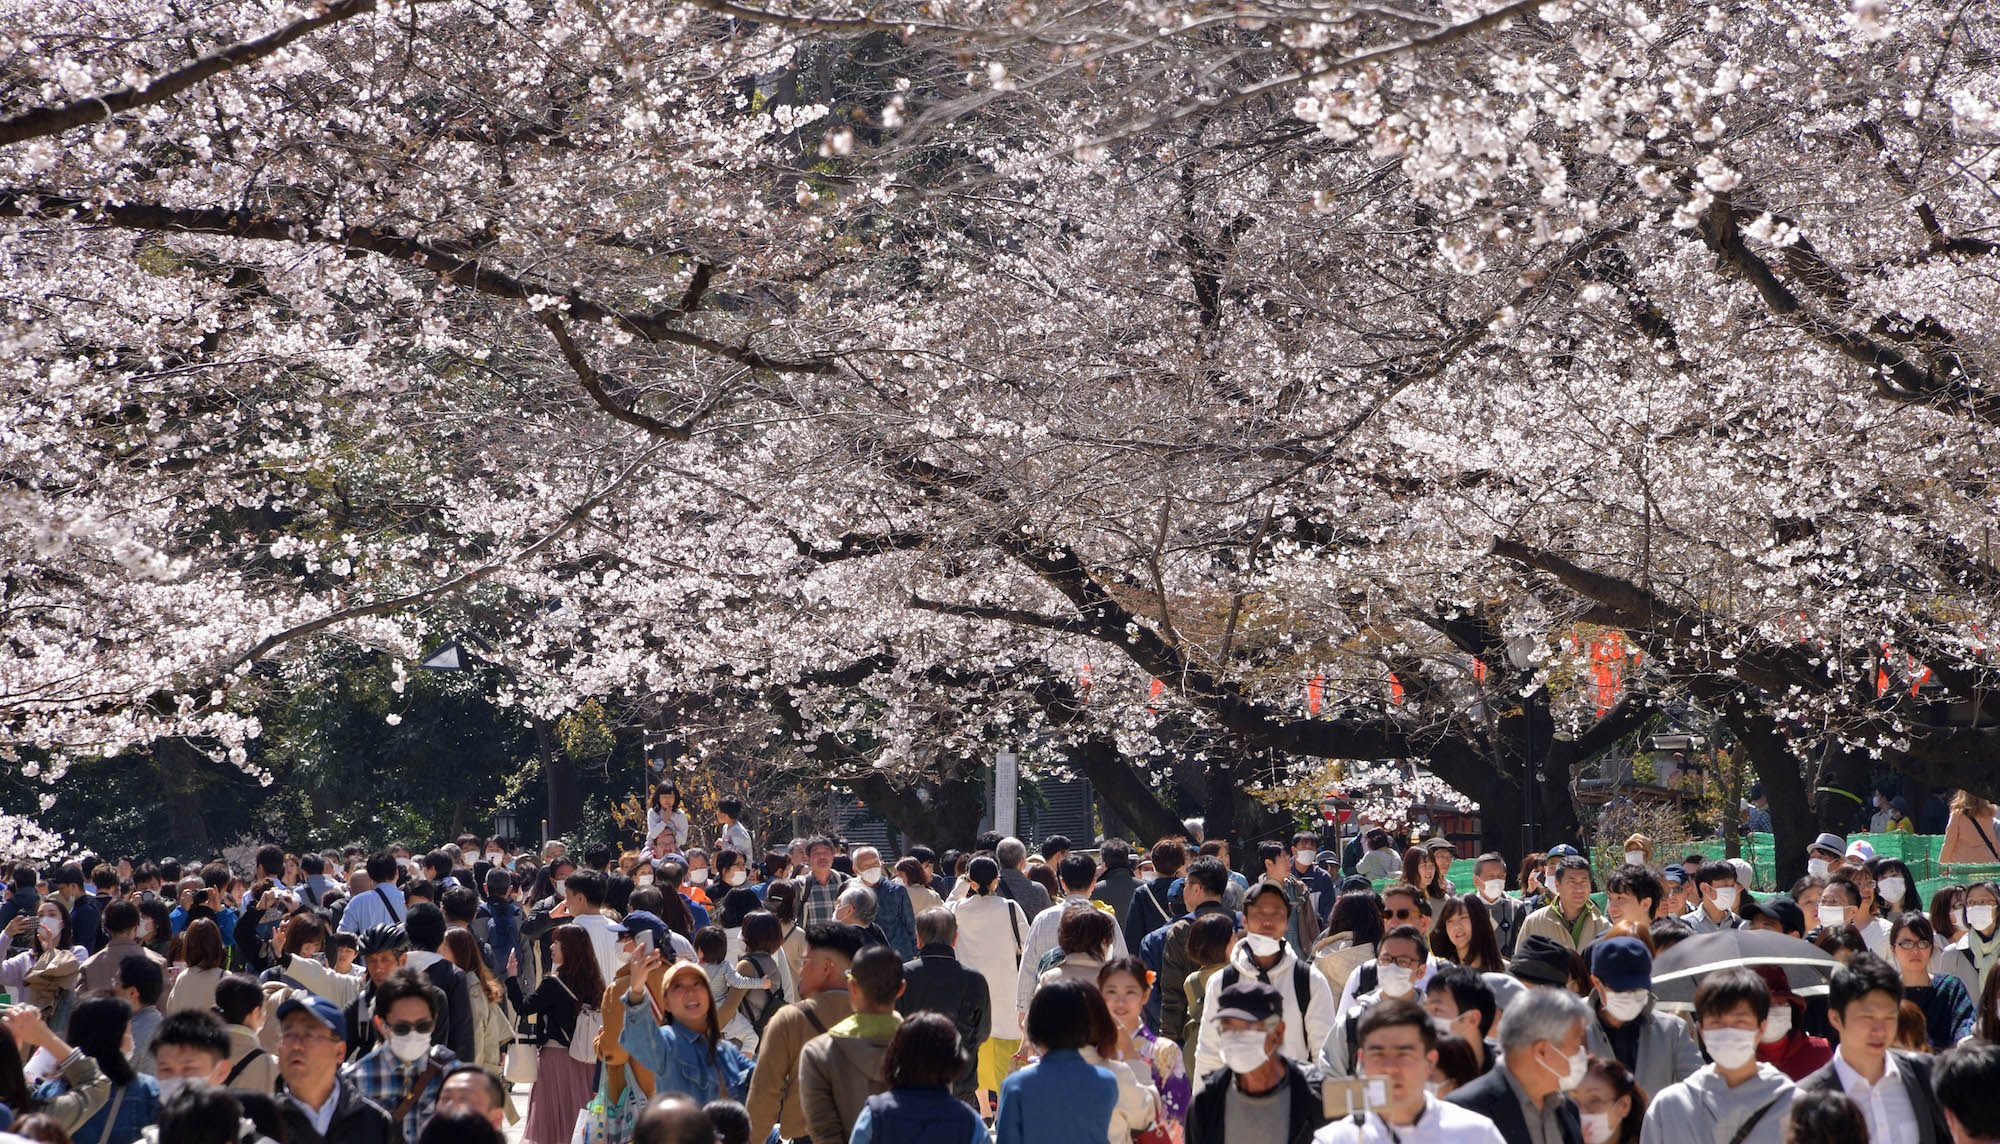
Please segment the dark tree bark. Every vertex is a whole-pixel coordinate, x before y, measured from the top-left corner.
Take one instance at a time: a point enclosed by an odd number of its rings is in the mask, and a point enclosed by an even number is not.
[[[1748,753],[1750,767],[1763,787],[1773,825],[1777,886],[1782,891],[1805,874],[1806,848],[1819,829],[1800,765],[1782,728],[1759,708],[1738,697],[1723,705],[1723,720]]]
[[[1180,816],[1162,802],[1133,761],[1126,759],[1107,736],[1093,736],[1070,753],[1071,764],[1090,780],[1100,799],[1122,819],[1136,837],[1144,841],[1179,834],[1182,828]]]
[[[575,830],[581,821],[581,794],[575,767],[556,744],[552,726],[548,721],[538,719],[535,723],[537,748],[543,760],[547,799],[548,831],[551,837],[561,836]]]

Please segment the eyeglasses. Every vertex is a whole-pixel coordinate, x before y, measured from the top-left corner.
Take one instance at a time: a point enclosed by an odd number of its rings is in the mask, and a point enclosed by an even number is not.
[[[1896,949],[1904,951],[1930,950],[1933,946],[1933,942],[1926,940],[1905,939],[1893,943]]]
[[[412,1022],[396,1022],[388,1023],[388,1027],[391,1033],[397,1036],[406,1036],[416,1033],[428,1035],[435,1029],[435,1021],[428,1019]]]
[[[1387,916],[1394,919],[1401,920],[1408,920],[1419,916],[1419,911],[1412,908],[1395,909],[1387,911]]]
[[[1411,957],[1390,957],[1382,959],[1381,964],[1390,965],[1414,971],[1424,964],[1422,959]]]
[[[287,1030],[280,1033],[278,1039],[281,1044],[298,1044],[316,1041],[338,1042],[342,1039],[325,1033],[308,1030]]]

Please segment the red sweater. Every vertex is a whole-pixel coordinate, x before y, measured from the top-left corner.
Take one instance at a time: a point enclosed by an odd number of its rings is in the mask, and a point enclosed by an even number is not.
[[[1794,1030],[1782,1040],[1773,1044],[1759,1044],[1757,1059],[1771,1063],[1795,1082],[1801,1081],[1831,1061],[1833,1052],[1827,1040]]]

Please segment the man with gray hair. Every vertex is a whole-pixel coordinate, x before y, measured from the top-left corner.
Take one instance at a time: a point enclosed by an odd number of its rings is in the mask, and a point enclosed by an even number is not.
[[[856,880],[874,894],[877,901],[876,922],[887,938],[887,943],[906,960],[914,958],[917,952],[915,914],[908,890],[902,883],[888,876],[878,850],[871,846],[860,846],[853,851],[852,860]]]
[[[1027,853],[1025,845],[1019,838],[1008,837],[1000,840],[995,849],[995,859],[1001,869],[997,889],[1001,896],[1013,899],[1020,905],[1026,917],[1031,921],[1051,904],[1047,890],[1024,874],[1022,869]]]
[[[880,927],[875,924],[879,903],[870,888],[856,884],[850,884],[838,895],[832,920],[837,924],[850,925],[862,930],[865,936],[864,947],[890,944]]]
[[[1579,1086],[1587,1070],[1586,1025],[1591,1013],[1584,1001],[1566,989],[1551,987],[1532,988],[1507,1008],[1494,1033],[1503,1055],[1490,1072],[1451,1093],[1445,1100],[1485,1116],[1494,1123],[1507,1144],[1585,1144],[1579,1112],[1567,1094]]]

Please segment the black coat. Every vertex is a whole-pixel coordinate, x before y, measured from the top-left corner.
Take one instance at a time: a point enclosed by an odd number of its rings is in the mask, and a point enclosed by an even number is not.
[[[1507,1144],[1531,1144],[1531,1138],[1519,1100],[1508,1080],[1504,1062],[1500,1062],[1488,1072],[1451,1093],[1445,1100],[1483,1115],[1493,1122]],[[1574,1103],[1565,1097],[1550,1097],[1561,1101],[1558,1117],[1564,1144],[1584,1144],[1580,1116]]]
[[[1225,1140],[1225,1108],[1227,1093],[1234,1085],[1233,1073],[1226,1069],[1218,1069],[1208,1077],[1204,1089],[1194,1097],[1188,1113],[1186,1128],[1186,1144],[1239,1144]],[[1282,1144],[1308,1144],[1316,1131],[1326,1123],[1319,1080],[1307,1074],[1297,1063],[1288,1058],[1281,1058],[1287,1071],[1290,1111],[1287,1138]]]
[[[932,1011],[953,1020],[964,1049],[974,1057],[954,1088],[954,1094],[969,1099],[976,1088],[976,1054],[991,1032],[991,1005],[988,985],[984,976],[960,962],[951,946],[942,944],[924,945],[916,958],[904,964],[905,990],[896,1010],[906,1016],[918,1011]]]
[[[1953,1138],[1934,1094],[1932,1076],[1932,1058],[1927,1055],[1891,1050],[1909,1099],[1920,1134],[1920,1144],[1951,1144]],[[1843,1091],[1835,1063],[1830,1062],[1798,1084],[1802,1090]]]
[[[401,1128],[393,1119],[388,1110],[362,1096],[354,1086],[343,1083],[338,1086],[336,1108],[324,1137],[316,1131],[309,1116],[297,1102],[282,1094],[278,1098],[286,1130],[287,1144],[405,1144]]]
[[[447,1047],[461,1060],[470,1061],[475,1059],[475,1025],[470,998],[467,973],[446,961],[440,959],[422,970],[426,978],[445,998],[445,1008],[440,1011],[436,1029],[433,1034],[433,1043]]]

